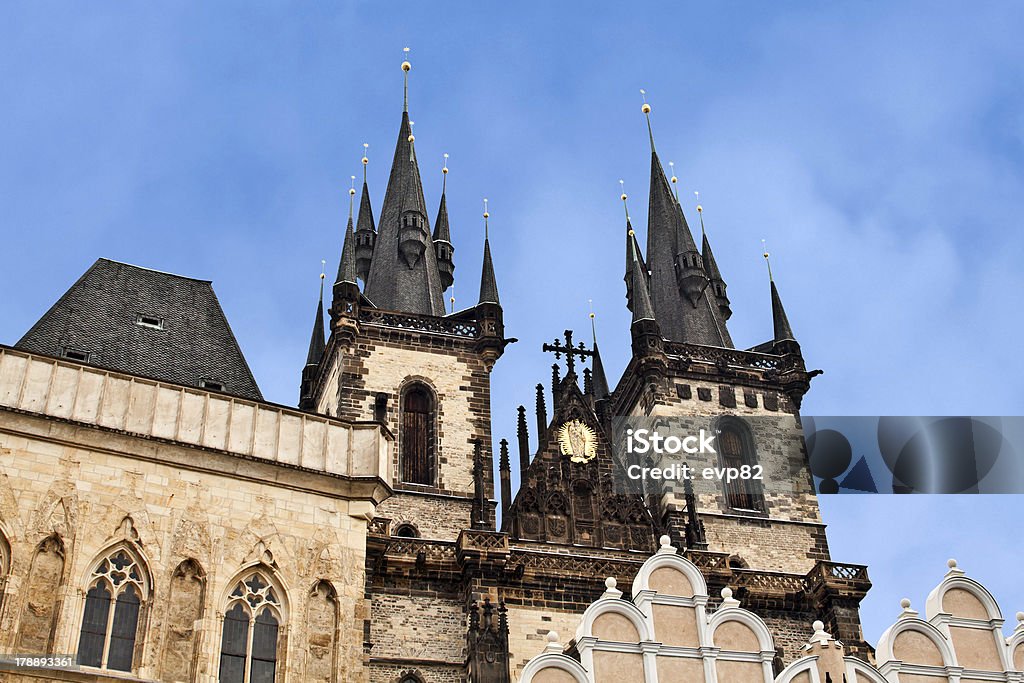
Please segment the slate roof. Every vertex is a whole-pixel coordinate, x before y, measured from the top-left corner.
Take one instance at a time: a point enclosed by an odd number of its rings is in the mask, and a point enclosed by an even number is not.
[[[221,383],[225,393],[260,401],[262,395],[221,308],[210,282],[151,270],[100,258],[85,273],[38,321],[14,347],[29,352],[52,356],[67,356],[66,350],[88,353],[88,364],[161,381],[198,387],[201,379]],[[139,324],[139,315],[157,318],[157,327]]]

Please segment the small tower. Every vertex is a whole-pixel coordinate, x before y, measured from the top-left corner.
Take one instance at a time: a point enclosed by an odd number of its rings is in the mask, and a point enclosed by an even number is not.
[[[299,408],[305,410],[314,408],[313,401],[314,387],[326,346],[323,305],[323,284],[325,277],[325,273],[321,271],[319,295],[309,347],[305,366],[303,366],[300,393]]]
[[[704,226],[702,205],[698,203],[696,207],[700,219],[702,238],[702,257],[710,288],[718,307],[719,313],[723,321],[727,321],[732,315],[730,301],[726,293],[727,287],[713,254]]]
[[[446,199],[446,184],[448,172],[447,162],[448,154],[444,154],[445,163],[442,169],[443,179],[442,193],[433,235],[433,243],[436,255],[442,288],[446,291],[454,282],[454,273],[455,267],[453,259],[454,248],[451,243],[451,239]]]
[[[367,182],[367,169],[368,161],[367,150],[369,145],[364,142],[364,153],[362,158],[363,174],[362,192],[355,235],[355,253],[357,276],[366,284],[370,269],[377,235],[374,220]]]

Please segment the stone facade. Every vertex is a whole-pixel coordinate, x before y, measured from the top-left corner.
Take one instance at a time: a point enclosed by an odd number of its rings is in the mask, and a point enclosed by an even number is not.
[[[168,681],[217,681],[225,605],[234,586],[248,571],[259,570],[278,587],[282,627],[277,666],[279,681],[358,680],[366,678],[362,649],[363,625],[370,612],[364,584],[366,526],[377,503],[387,495],[382,455],[390,450],[387,435],[377,427],[308,416],[287,409],[139,379],[0,348],[0,523],[5,569],[0,617],[0,650],[10,654],[72,653],[78,651],[85,595],[98,563],[120,547],[139,561],[142,600],[130,672],[141,679]],[[118,680],[95,669],[74,680]],[[273,443],[273,460],[261,451],[262,442]],[[64,681],[65,672],[42,673],[43,677]],[[11,673],[0,673],[1,680],[21,680]]]

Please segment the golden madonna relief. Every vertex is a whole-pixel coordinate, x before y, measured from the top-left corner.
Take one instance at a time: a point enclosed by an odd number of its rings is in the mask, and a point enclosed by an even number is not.
[[[597,436],[595,430],[576,418],[562,424],[558,433],[558,440],[561,454],[568,456],[572,462],[583,463],[592,460],[597,455]]]

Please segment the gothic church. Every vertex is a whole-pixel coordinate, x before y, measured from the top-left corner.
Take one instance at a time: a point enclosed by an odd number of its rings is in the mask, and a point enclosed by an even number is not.
[[[0,668],[0,680],[444,683],[581,680],[770,682],[806,655],[810,635],[822,649],[841,642],[854,679],[875,657],[861,633],[857,606],[870,587],[865,567],[831,560],[797,414],[811,380],[773,280],[768,291],[774,323],[773,338],[749,350],[735,349],[727,328],[731,303],[706,233],[697,243],[652,142],[646,249],[626,216],[624,276],[632,356],[617,383],[608,382],[597,344],[559,343],[550,386],[537,385],[532,417],[520,406],[515,444],[521,487],[513,495],[509,441],[492,453],[490,375],[508,345],[490,241],[484,240],[478,302],[464,310],[446,311],[445,292],[454,282],[456,262],[443,190],[432,225],[420,177],[406,93],[388,184],[377,217],[365,177],[340,243],[338,273],[318,302],[296,408],[265,402],[209,283],[100,259],[12,346],[0,346],[0,655],[50,655],[38,668]],[[664,605],[701,603],[701,612],[742,607],[761,639],[748,658],[766,678],[752,678],[745,668],[714,667],[715,647],[679,646],[677,654],[711,659],[685,674],[637,672],[615,662],[595,675],[594,636],[581,630],[593,602],[632,615],[650,595],[678,591]],[[612,422],[618,416],[687,417],[718,426],[723,464],[751,465],[770,460],[790,473],[795,485],[783,494],[742,482],[711,491],[615,490]],[[594,434],[589,458],[568,458],[559,431],[570,422]],[[621,641],[648,654],[661,645],[639,631]],[[659,584],[653,561],[689,578]],[[775,430],[754,430],[750,420],[772,415]],[[806,681],[841,680],[817,669]],[[585,634],[561,646],[553,634]]]

